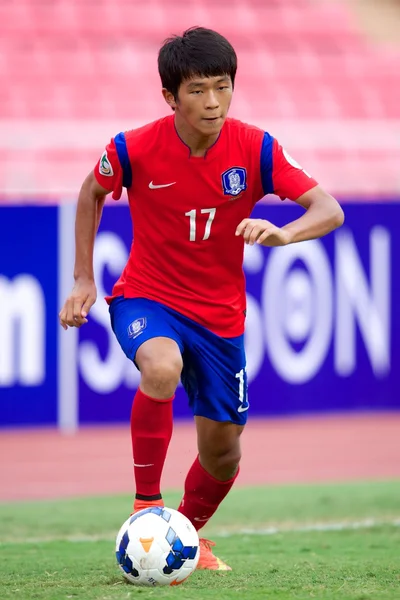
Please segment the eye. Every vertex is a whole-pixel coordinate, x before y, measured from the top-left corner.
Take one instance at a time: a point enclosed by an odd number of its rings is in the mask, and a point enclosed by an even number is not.
[[[229,88],[229,86],[221,86],[217,89],[222,90],[228,90]]]
[[[202,91],[200,90],[196,90],[189,92],[194,95],[198,95],[202,93]]]

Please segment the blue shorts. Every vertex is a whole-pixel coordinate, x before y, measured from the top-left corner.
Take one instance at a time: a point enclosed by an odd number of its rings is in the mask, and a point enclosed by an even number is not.
[[[166,337],[175,341],[179,347],[183,358],[183,367],[181,379],[194,415],[201,416],[220,422],[231,422],[242,426],[246,423],[249,406],[248,399],[246,363],[243,335],[235,338],[222,338],[190,319],[162,304],[148,299],[118,297],[112,301],[109,308],[112,328],[118,341],[127,357],[134,362],[137,350],[145,341],[157,337]]]

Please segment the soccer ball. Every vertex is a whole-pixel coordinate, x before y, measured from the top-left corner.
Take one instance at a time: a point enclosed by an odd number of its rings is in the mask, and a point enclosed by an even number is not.
[[[196,530],[186,517],[174,509],[159,507],[152,507],[140,511],[128,518],[119,531],[116,540],[116,556],[118,564],[124,576],[130,583],[140,586],[151,586],[178,585],[188,578],[196,568],[199,558],[199,538]]]

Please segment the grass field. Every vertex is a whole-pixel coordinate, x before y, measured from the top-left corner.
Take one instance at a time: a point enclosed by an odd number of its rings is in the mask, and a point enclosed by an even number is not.
[[[172,588],[136,588],[124,582],[117,568],[114,553],[114,541],[118,528],[130,513],[131,499],[125,496],[0,505],[0,599],[24,599],[62,600],[67,599],[98,600],[162,598],[199,599],[304,599],[308,598],[365,600],[400,599],[400,481],[316,486],[297,486],[239,489],[233,491],[204,533],[217,542],[217,553],[233,567],[233,573],[194,573],[184,585]],[[176,507],[180,496],[172,493],[165,496],[166,505]]]

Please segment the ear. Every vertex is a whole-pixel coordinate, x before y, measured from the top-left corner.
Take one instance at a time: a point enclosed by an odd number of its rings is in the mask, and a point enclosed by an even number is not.
[[[173,110],[175,110],[177,105],[174,95],[169,91],[165,88],[162,88],[162,94],[166,102],[172,109]]]

